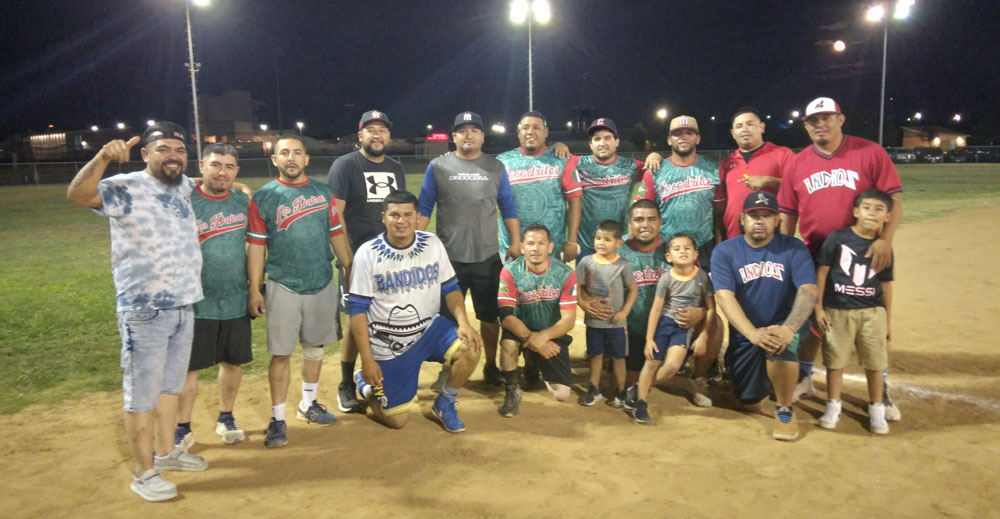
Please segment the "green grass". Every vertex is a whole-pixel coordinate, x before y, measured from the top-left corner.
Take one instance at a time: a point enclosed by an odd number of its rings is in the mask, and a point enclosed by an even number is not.
[[[116,390],[120,387],[119,346],[114,307],[114,290],[110,274],[108,226],[106,219],[65,200],[65,185],[0,187],[0,413],[10,414],[36,402],[54,402],[101,390]],[[900,167],[904,185],[905,224],[961,210],[1000,207],[1000,164],[972,164],[968,165],[917,165]],[[253,321],[254,361],[247,366],[248,374],[266,371],[267,359],[263,320]],[[423,179],[421,174],[409,174],[406,181],[410,191],[417,192]],[[245,178],[246,183],[257,189],[268,180],[261,178]],[[213,370],[203,371],[205,380],[214,378]],[[433,217],[429,229],[434,230]]]

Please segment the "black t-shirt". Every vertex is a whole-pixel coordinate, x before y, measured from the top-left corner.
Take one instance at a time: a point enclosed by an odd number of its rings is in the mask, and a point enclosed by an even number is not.
[[[382,201],[390,192],[406,189],[404,169],[400,163],[386,156],[382,163],[371,162],[358,150],[337,158],[329,169],[328,182],[335,198],[345,201],[345,207],[341,217],[347,228],[348,239],[352,250],[356,252],[359,246],[385,230],[381,219]]]
[[[885,306],[882,294],[882,282],[893,282],[893,264],[881,271],[871,271],[871,258],[865,258],[864,254],[875,240],[861,237],[849,227],[833,231],[824,242],[817,259],[817,264],[830,267],[823,299],[824,306],[841,309],[869,308],[879,306]]]

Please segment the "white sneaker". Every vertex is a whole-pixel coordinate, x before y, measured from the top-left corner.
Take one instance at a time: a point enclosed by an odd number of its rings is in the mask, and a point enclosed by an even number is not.
[[[712,407],[712,401],[708,394],[708,385],[705,377],[688,378],[688,389],[691,394],[693,404],[699,407]]]
[[[241,442],[245,439],[245,432],[237,426],[231,414],[224,417],[220,417],[217,423],[215,431],[222,439],[224,444],[231,445]]]
[[[826,406],[826,410],[823,416],[818,420],[818,425],[822,428],[831,430],[835,428],[841,416],[842,408],[842,404],[841,400],[828,400]]]
[[[876,403],[872,404],[869,404],[868,413],[869,411],[870,430],[872,433],[884,435],[889,433],[889,426],[886,420],[886,406],[882,403]]]
[[[811,397],[815,395],[815,389],[811,377],[806,377],[801,380],[798,383],[794,388],[792,400],[793,403],[797,402],[801,399]]]
[[[207,470],[208,464],[202,457],[188,453],[175,447],[168,455],[164,456],[154,455],[154,468],[163,471],[169,470],[194,472]]]
[[[172,499],[178,495],[177,489],[175,485],[163,478],[157,470],[151,470],[139,477],[133,476],[130,488],[132,491],[147,501],[156,502]]]
[[[901,412],[897,406],[894,403],[890,402],[888,404],[884,404],[885,406],[885,417],[886,421],[891,422],[897,422],[901,420]]]

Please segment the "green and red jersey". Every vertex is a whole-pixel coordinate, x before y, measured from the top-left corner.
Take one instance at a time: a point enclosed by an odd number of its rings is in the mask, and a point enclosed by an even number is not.
[[[624,245],[615,251],[622,257],[628,261],[632,269],[638,294],[626,321],[628,335],[645,336],[647,329],[647,320],[655,295],[657,283],[662,274],[671,267],[665,258],[665,249],[663,239],[658,237],[655,243],[644,249],[637,243],[627,236]]]
[[[554,325],[561,318],[560,309],[576,308],[577,303],[577,281],[573,269],[557,259],[549,258],[549,266],[543,272],[535,272],[527,265],[525,257],[521,256],[508,264],[501,270],[498,294],[498,306],[513,307],[515,317],[519,318],[531,331],[541,331]]]
[[[201,319],[227,320],[243,317],[247,312],[246,238],[247,234],[249,197],[242,192],[230,189],[224,196],[216,197],[205,193],[199,185],[192,194],[191,201],[195,214],[199,241],[203,259],[201,277],[204,299],[194,305],[195,317]]]
[[[641,181],[650,174],[643,169],[643,164],[638,160],[617,156],[610,163],[602,163],[594,155],[581,156],[577,165],[577,174],[582,190],[582,211],[577,240],[582,248],[594,250],[593,241],[597,226],[604,220],[616,220],[627,230],[627,212],[633,184]]]

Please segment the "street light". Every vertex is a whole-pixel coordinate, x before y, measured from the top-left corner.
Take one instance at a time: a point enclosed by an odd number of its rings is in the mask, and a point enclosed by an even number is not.
[[[89,128],[94,132],[97,132],[99,128],[98,127],[97,125],[93,125]]]
[[[195,74],[201,66],[194,61],[192,30],[191,25],[190,6],[193,2],[196,6],[203,7],[209,5],[209,0],[185,0],[185,7],[188,49],[189,59],[187,65],[190,75],[192,94],[194,125],[196,140],[196,148],[198,160],[202,161],[201,137],[196,84]]]
[[[147,126],[151,126],[156,123],[155,122],[155,121],[151,119],[150,119],[145,122],[147,122]]]
[[[122,122],[118,122],[116,125],[117,129],[121,130],[125,129],[126,125]]]
[[[572,121],[567,121],[566,126],[568,130],[572,130],[573,125]]]
[[[267,131],[268,129],[268,125],[263,123],[259,125],[260,130],[263,131]]]
[[[506,131],[505,126],[501,123],[496,123],[491,126],[491,131],[496,134],[505,134]]]
[[[793,118],[797,118],[800,116],[800,112],[798,110],[794,110],[790,113]]]
[[[833,43],[833,49],[834,51],[839,53],[844,51],[846,47],[846,43],[841,40],[838,40]]]
[[[551,7],[547,0],[513,0],[510,5],[510,20],[515,24],[519,24],[527,22],[528,36],[528,81],[529,111],[533,111],[533,62],[532,39],[532,19],[543,25],[547,24],[551,19]]]
[[[666,108],[659,108],[656,113],[656,117],[662,121],[663,121],[667,118],[668,112]]]
[[[952,120],[956,122],[960,122],[961,120],[961,115],[956,113],[952,118]]]
[[[917,120],[921,120],[922,118],[922,113],[920,112],[916,112],[913,116],[913,118]]]
[[[886,17],[885,7],[881,4],[875,4],[869,8],[866,14],[866,21],[874,23],[882,22],[883,26],[883,39],[882,70],[879,125],[879,145],[883,144],[884,117],[885,109],[885,96],[887,49],[888,20]],[[899,20],[905,19],[909,14],[909,10],[914,4],[916,0],[897,0],[892,18]]]
[[[303,129],[305,125],[304,122],[300,121],[299,121],[295,123],[298,129],[300,137],[302,134],[302,129]]]
[[[433,125],[431,124],[427,124],[426,127],[427,130],[430,131],[433,129]]]

